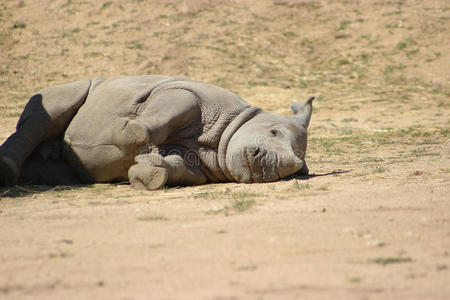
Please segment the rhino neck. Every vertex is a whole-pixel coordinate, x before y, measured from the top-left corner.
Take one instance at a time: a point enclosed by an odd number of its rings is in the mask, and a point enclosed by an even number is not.
[[[226,151],[229,143],[234,133],[245,123],[254,117],[258,114],[262,112],[262,109],[258,107],[249,107],[238,115],[236,117],[225,129],[222,134],[220,140],[218,148],[218,161],[221,171],[224,173],[228,180],[233,181],[235,180],[231,175],[229,171],[226,166]]]

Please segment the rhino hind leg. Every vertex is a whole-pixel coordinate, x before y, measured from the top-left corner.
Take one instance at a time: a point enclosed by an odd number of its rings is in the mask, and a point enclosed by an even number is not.
[[[78,110],[85,101],[91,85],[91,79],[84,79],[76,82],[44,89],[33,96],[26,105],[21,115],[17,124],[16,130],[0,147],[0,185],[7,186],[15,184],[20,175],[21,169],[24,162],[42,142],[61,136]]]
[[[20,172],[20,170],[15,162],[10,158],[4,155],[0,152],[0,186],[10,186],[14,184],[17,180],[19,176]]]

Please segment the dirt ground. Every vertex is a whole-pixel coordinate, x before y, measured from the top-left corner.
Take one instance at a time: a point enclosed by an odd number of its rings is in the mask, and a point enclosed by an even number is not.
[[[84,186],[17,186],[0,190],[0,299],[450,299],[450,151],[449,144],[450,88],[450,6],[447,0],[423,1],[312,1],[306,0],[242,1],[155,1],[1,0],[0,9],[0,144],[11,134],[27,99],[40,88],[88,77],[146,74],[180,75],[216,84],[232,90],[252,104],[276,113],[289,114],[289,102],[317,95],[310,127],[307,160],[312,175],[264,184],[211,184],[194,187],[167,188],[153,192],[134,191],[127,185],[100,184]]]

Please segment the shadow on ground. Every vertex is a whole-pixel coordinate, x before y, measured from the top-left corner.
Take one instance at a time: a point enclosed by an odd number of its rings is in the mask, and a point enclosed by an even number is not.
[[[287,181],[295,179],[298,180],[308,180],[317,177],[327,176],[334,175],[338,175],[348,173],[352,171],[353,170],[346,170],[338,169],[330,172],[324,173],[311,173],[307,175],[305,175],[297,173],[282,179],[282,181]]]
[[[60,185],[56,186],[40,185],[16,185],[11,187],[0,187],[0,198],[13,198],[27,196],[39,193],[52,191],[56,192],[72,190],[83,189],[92,186],[90,185],[66,185],[62,186]]]

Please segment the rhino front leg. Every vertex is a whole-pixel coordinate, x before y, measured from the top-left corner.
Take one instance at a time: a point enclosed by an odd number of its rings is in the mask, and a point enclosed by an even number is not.
[[[167,167],[163,157],[161,155],[153,153],[148,154],[143,154],[136,156],[135,161],[137,163],[129,168],[128,175],[131,186],[135,189],[140,190],[156,190],[162,187],[167,183],[168,175]]]
[[[164,143],[171,134],[182,128],[186,128],[190,124],[201,117],[201,112],[197,102],[196,97],[192,92],[181,89],[177,89],[164,92],[152,97],[143,112],[134,119],[123,117],[116,119],[111,129],[111,137],[112,143],[124,151],[131,152],[135,149],[147,144],[159,145]]]
[[[177,155],[170,155],[165,157],[164,157],[169,173],[168,184],[172,186],[185,185],[198,185],[206,183],[208,180],[207,178],[198,166],[194,163],[187,163],[181,156]]]
[[[16,130],[0,147],[0,185],[12,185],[16,183],[23,163],[37,147],[41,143],[47,140],[54,139],[63,134],[63,133],[81,105],[84,103],[91,85],[91,79],[85,79],[73,83],[47,88],[40,91],[31,98],[26,105],[19,119]]]
[[[135,158],[136,164],[130,168],[128,174],[130,183],[133,188],[138,189],[156,190],[166,185],[174,186],[181,185],[189,185],[202,184],[207,182],[207,178],[203,173],[198,166],[192,166],[186,163],[180,155],[171,155],[164,157],[159,154],[153,153],[148,154],[143,154],[139,155]]]

